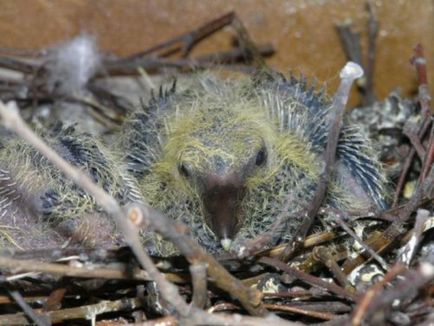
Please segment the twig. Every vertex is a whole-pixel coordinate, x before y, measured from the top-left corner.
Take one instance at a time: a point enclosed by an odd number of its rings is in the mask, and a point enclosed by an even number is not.
[[[398,210],[392,208],[392,213],[388,211],[381,214],[394,214],[396,217],[390,225],[382,232],[381,236],[377,237],[375,243],[371,243],[370,247],[377,252],[383,252],[390,249],[392,243],[403,234],[402,228],[405,222],[409,219],[411,215],[424,201],[425,197],[429,195],[432,196],[432,192],[434,187],[434,166],[432,166],[431,170],[424,182],[417,187],[415,192],[410,200]],[[347,274],[359,265],[363,263],[366,259],[363,253],[354,258],[349,260],[344,263],[343,268],[344,272]]]
[[[195,306],[201,309],[205,307],[208,298],[207,293],[207,265],[202,263],[198,263],[190,266],[190,271],[192,278],[192,289],[193,293],[192,302]]]
[[[181,51],[183,57],[186,57],[192,49],[194,45],[198,44],[202,40],[232,23],[235,16],[235,12],[230,12],[216,19],[206,23],[198,28],[194,30],[157,45],[137,54],[134,54],[123,59],[124,61],[128,61],[140,58],[162,50],[167,52],[159,55],[163,57]]]
[[[357,84],[358,89],[362,97],[362,105],[365,106],[371,105],[375,100],[374,83],[375,53],[376,55],[376,41],[378,34],[378,22],[376,18],[375,9],[371,1],[367,1],[366,6],[366,10],[368,14],[368,23],[367,27],[368,31],[368,47],[366,64],[363,63],[362,53],[362,49],[360,41],[360,33],[353,31],[351,22],[349,21],[336,25],[336,29],[340,38],[347,60],[355,62],[364,68],[365,72],[365,77],[358,79]]]
[[[359,325],[366,314],[366,312],[374,297],[378,296],[381,290],[385,284],[389,282],[397,275],[401,273],[406,270],[406,267],[402,265],[395,265],[384,277],[383,279],[372,286],[365,294],[361,299],[358,304],[353,313],[352,323],[354,326]]]
[[[423,52],[423,48],[421,44],[419,44],[413,49],[415,54],[411,61],[416,70],[418,81],[419,102],[421,106],[421,110],[423,121],[419,129],[418,134],[419,139],[423,139],[431,124],[431,131],[429,139],[429,146],[426,152],[425,159],[423,163],[422,172],[418,182],[422,182],[427,175],[434,159],[434,126],[432,126],[432,120],[430,102],[431,98],[429,94],[428,85],[428,81],[426,65],[426,60]],[[403,168],[396,187],[392,206],[395,207],[398,203],[399,197],[404,186],[405,180],[416,152],[416,148],[412,148],[406,158],[404,162]]]
[[[418,155],[419,159],[423,161],[426,154],[425,148],[422,144],[418,134],[418,131],[412,130],[412,128],[407,125],[412,123],[407,122],[404,126],[403,133],[410,141],[411,144],[416,151],[417,155]]]
[[[28,74],[32,73],[36,70],[37,66],[33,64],[27,63],[23,61],[14,59],[12,58],[4,57],[0,57],[0,67],[18,71],[24,73]]]
[[[81,319],[92,320],[97,315],[109,312],[112,312],[137,309],[143,305],[140,299],[132,298],[130,299],[123,299],[112,301],[105,300],[93,305],[87,305],[74,308],[63,309],[54,311],[45,312],[45,315],[49,318],[52,323],[58,323],[69,320],[76,319]],[[0,315],[0,325],[10,326],[13,325],[23,325],[28,324],[28,322],[24,315],[17,313],[19,314]]]
[[[341,82],[333,100],[331,112],[329,114],[329,129],[326,148],[324,153],[325,157],[325,165],[312,200],[300,226],[296,232],[295,240],[287,246],[281,256],[281,260],[287,261],[293,253],[299,250],[309,229],[313,222],[322,204],[326,194],[329,181],[334,169],[336,154],[336,150],[343,118],[351,87],[355,79],[360,78],[363,74],[362,68],[357,64],[349,61],[340,72]]]
[[[365,90],[363,98],[363,105],[371,105],[375,102],[374,81],[375,62],[376,54],[376,42],[379,30],[378,21],[376,17],[375,9],[374,5],[371,1],[367,1],[366,5],[366,9],[368,13],[368,44],[366,69],[366,81],[364,89]]]
[[[341,286],[349,290],[354,290],[344,274],[338,265],[336,261],[332,256],[327,248],[322,246],[314,247],[312,254],[314,258],[320,261],[332,272],[340,286]]]
[[[106,321],[97,322],[95,326],[175,326],[179,325],[178,321],[177,320],[174,316],[166,316],[164,317],[155,319],[133,324],[127,324],[126,325],[124,321],[120,321],[118,322],[114,321],[109,324],[108,325]]]
[[[424,54],[424,50],[421,44],[418,44],[415,48],[415,55],[412,60],[413,65],[414,65],[417,72],[418,79],[419,85],[418,90],[419,100],[421,107],[421,111],[423,118],[427,120],[431,120],[431,131],[428,140],[428,145],[425,158],[423,160],[422,171],[420,175],[419,182],[422,182],[427,175],[432,164],[434,160],[434,129],[433,116],[434,112],[431,107],[431,97],[429,91],[428,78],[427,74],[426,61]]]
[[[305,282],[311,285],[323,288],[328,290],[329,292],[334,293],[347,299],[354,300],[356,299],[356,296],[345,289],[333,283],[329,283],[318,278],[291,267],[280,261],[274,258],[262,257],[258,261],[272,267],[277,268],[292,276]]]
[[[344,212],[339,212],[335,211],[334,219],[339,225],[342,229],[343,229],[362,246],[364,250],[370,254],[372,258],[376,260],[386,272],[389,268],[388,264],[386,263],[382,257],[377,254],[375,250],[374,250],[361,239],[344,221],[342,217],[342,215],[346,213]],[[347,221],[349,218],[347,215],[346,217]]]
[[[415,253],[417,247],[421,240],[422,235],[425,222],[426,222],[429,217],[430,212],[420,208],[417,212],[415,225],[413,229],[411,238],[408,242],[400,251],[398,255],[400,261],[407,266],[409,266],[412,259]]]
[[[253,315],[264,315],[266,312],[261,303],[261,293],[255,289],[250,289],[244,286],[242,282],[233,276],[225,269],[218,262],[214,257],[208,254],[199,246],[197,242],[179,230],[187,230],[186,226],[179,223],[175,223],[159,212],[148,206],[144,211],[144,217],[143,221],[148,221],[147,225],[151,225],[155,231],[163,235],[169,240],[174,243],[179,250],[192,265],[199,261],[208,265],[208,274],[213,283],[239,300],[244,307]]]
[[[274,53],[274,49],[271,44],[266,44],[258,46],[252,41],[247,31],[244,27],[241,21],[234,12],[230,12],[191,31],[162,43],[151,48],[128,57],[114,60],[107,60],[104,64],[104,70],[111,75],[120,74],[129,74],[136,73],[139,67],[148,71],[166,67],[175,67],[179,69],[189,70],[228,67],[216,64],[233,63],[241,59],[245,62],[253,62],[254,67],[264,67],[265,65],[263,58]],[[201,56],[194,59],[186,59],[194,46],[207,37],[228,25],[232,25],[236,32],[241,46],[230,51]],[[180,59],[169,59],[170,56],[180,53]],[[235,66],[229,66],[231,69]]]
[[[396,275],[401,273],[407,269],[402,265],[395,265],[388,274],[385,275],[384,280],[377,283],[368,291],[355,310],[352,321],[353,325],[358,326],[365,320],[368,325],[371,315],[378,311],[384,311],[385,307],[390,305],[397,300],[401,301],[400,304],[403,305],[401,300],[410,301],[417,295],[417,290],[433,280],[434,276],[434,265],[427,263],[422,263],[417,270],[411,270],[406,272],[401,279],[397,280],[397,282],[392,288],[384,290],[380,295],[381,290],[386,283],[391,281]]]
[[[14,273],[25,272],[34,272],[47,273],[64,276],[88,278],[115,279],[132,279],[145,281],[146,280],[152,280],[144,270],[127,270],[108,268],[99,268],[94,266],[86,267],[77,267],[68,265],[51,263],[46,263],[33,260],[20,260],[12,258],[0,256],[0,269],[7,269],[13,271]],[[173,282],[177,280],[167,274],[165,277]]]
[[[64,287],[59,287],[50,292],[49,296],[46,299],[43,305],[42,310],[44,311],[48,311],[57,310],[61,308],[61,303],[65,297],[65,296],[67,289]]]
[[[306,309],[303,307],[298,307],[289,305],[281,304],[266,304],[267,309],[271,310],[272,311],[287,312],[299,314],[324,320],[329,320],[333,319],[337,316],[329,312],[320,312],[308,309]]]
[[[164,68],[175,68],[183,72],[190,71],[195,71],[201,69],[210,69],[214,68],[221,69],[228,69],[232,71],[243,71],[248,73],[255,72],[256,68],[241,65],[231,64],[227,64],[211,61],[199,61],[193,58],[193,59],[186,58],[182,59],[154,58],[148,58],[146,57],[134,62],[127,62],[120,64],[116,63],[107,63],[106,68],[110,76],[138,74],[138,68],[140,67],[149,72]]]
[[[38,326],[46,326],[50,325],[50,324],[47,319],[42,316],[38,315],[25,301],[21,294],[18,291],[14,290],[7,290],[10,295],[21,308],[24,312],[25,315],[34,323]],[[25,323],[27,324],[27,319]]]
[[[352,30],[352,24],[349,20],[344,22],[336,25],[336,29],[340,38],[347,60],[352,61],[362,66],[362,51],[360,43],[360,34]]]

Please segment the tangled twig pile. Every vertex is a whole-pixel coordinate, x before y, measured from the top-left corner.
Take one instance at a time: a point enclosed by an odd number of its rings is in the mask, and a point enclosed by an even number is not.
[[[115,123],[122,114],[118,108],[131,109],[122,99],[86,81],[86,89],[92,93],[92,100],[79,98],[53,87],[42,91],[39,84],[43,68],[18,61],[2,59],[2,64],[33,75],[26,96],[19,98],[19,88],[29,81],[9,85],[2,98],[7,104],[0,103],[0,114],[4,125],[34,146],[70,179],[89,193],[108,214],[114,218],[131,251],[123,249],[111,251],[69,247],[34,251],[4,250],[0,258],[1,281],[5,290],[0,297],[0,324],[6,325],[32,323],[44,325],[72,320],[89,320],[100,325],[115,325],[135,322],[141,325],[154,325],[161,322],[168,325],[184,324],[212,324],[263,325],[267,322],[284,325],[300,322],[308,323],[324,321],[328,324],[429,323],[434,321],[432,301],[434,270],[433,247],[426,235],[430,228],[434,190],[434,131],[426,77],[426,65],[422,47],[417,46],[414,60],[419,82],[419,98],[422,120],[415,137],[410,137],[412,146],[403,165],[395,195],[394,207],[377,215],[359,217],[382,222],[381,226],[368,230],[368,234],[362,234],[349,225],[357,218],[351,212],[331,211],[336,223],[344,232],[329,230],[307,236],[312,220],[325,212],[321,208],[334,162],[337,143],[349,90],[354,79],[360,77],[357,65],[343,68],[342,84],[334,99],[335,112],[330,119],[328,145],[325,153],[326,165],[313,202],[306,210],[304,223],[298,231],[296,242],[261,252],[261,245],[269,235],[258,238],[244,253],[245,259],[217,259],[207,253],[188,234],[188,226],[174,223],[153,208],[143,205],[120,206],[118,202],[78,169],[69,164],[45,144],[22,120],[17,105],[61,97],[64,101],[78,101],[95,109],[101,121]],[[211,57],[192,60],[186,58],[195,43],[234,20],[235,15],[229,14],[199,29],[194,33],[176,38],[130,58],[102,62],[108,73],[130,73],[140,67],[150,70],[172,65],[182,69],[210,66]],[[149,227],[174,244],[185,259],[151,259],[144,249],[138,236],[139,228]],[[261,47],[255,48],[239,21],[235,20],[240,35],[244,37],[244,47],[233,52],[211,56],[214,62],[217,56],[223,61],[247,53],[256,63],[261,62]],[[418,183],[410,199],[403,203],[401,191],[417,154],[422,163],[419,169]],[[360,246],[353,257],[344,248],[343,236]],[[171,61],[165,57],[180,51],[183,59]],[[109,103],[117,114],[110,114],[103,103]],[[148,55],[156,52],[160,53],[150,61]],[[382,276],[379,281],[372,276]]]

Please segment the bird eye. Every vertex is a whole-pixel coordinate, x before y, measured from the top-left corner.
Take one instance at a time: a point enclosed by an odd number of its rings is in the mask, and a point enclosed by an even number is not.
[[[181,175],[185,177],[189,177],[190,174],[188,169],[185,164],[182,163],[178,165],[178,170]]]
[[[257,153],[255,165],[260,166],[264,164],[266,160],[266,153],[265,149],[262,149]]]

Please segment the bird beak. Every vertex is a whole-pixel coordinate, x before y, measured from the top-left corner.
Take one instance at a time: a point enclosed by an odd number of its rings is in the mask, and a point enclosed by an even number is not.
[[[206,177],[203,195],[203,203],[205,211],[206,222],[213,232],[220,240],[225,250],[229,250],[231,242],[242,225],[242,220],[241,203],[245,193],[245,189],[239,178],[232,174],[227,176],[222,176],[210,175]]]

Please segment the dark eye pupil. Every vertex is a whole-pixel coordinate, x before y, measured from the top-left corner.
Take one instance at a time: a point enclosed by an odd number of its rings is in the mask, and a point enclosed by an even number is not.
[[[185,165],[184,164],[180,164],[178,167],[179,173],[185,177],[188,177],[189,176],[189,172]]]
[[[265,163],[266,157],[266,153],[264,149],[260,150],[257,154],[256,159],[256,165],[259,166]]]

